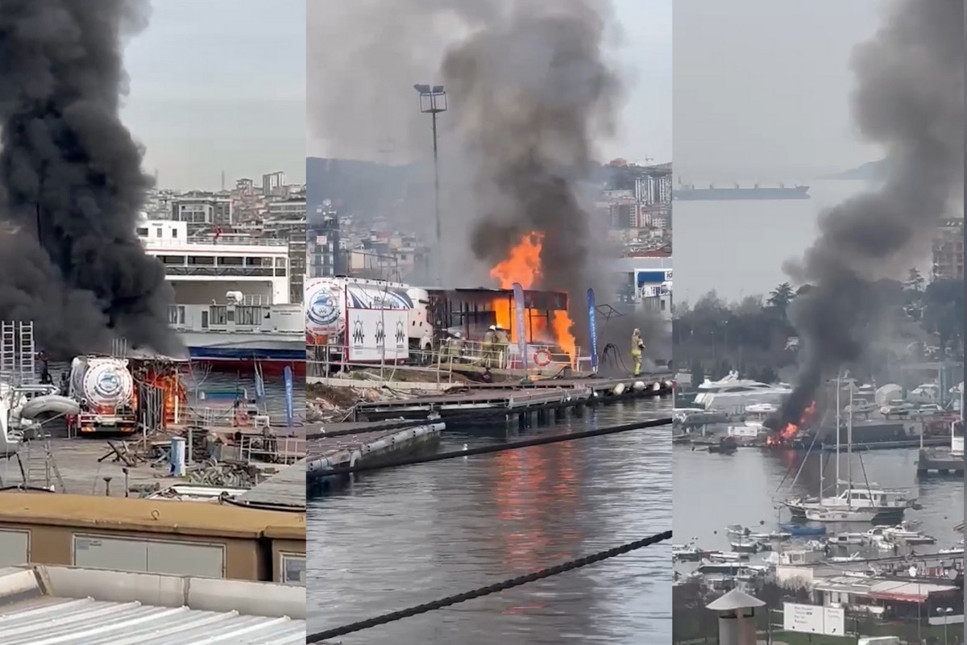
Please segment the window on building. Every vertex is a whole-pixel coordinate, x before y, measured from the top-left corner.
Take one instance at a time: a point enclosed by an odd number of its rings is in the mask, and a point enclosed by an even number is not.
[[[280,556],[280,581],[282,584],[298,586],[305,586],[306,582],[306,555],[301,555],[281,553]]]
[[[30,532],[22,530],[0,530],[0,567],[15,566],[21,566],[30,563]]]
[[[74,534],[72,566],[159,574],[221,578],[225,578],[225,548],[220,544],[191,542],[118,538],[96,535]]]
[[[188,256],[188,265],[196,265],[211,266],[215,264],[215,258],[212,256]]]
[[[228,319],[226,306],[218,305],[209,306],[209,317],[211,325],[225,325]]]
[[[169,324],[174,325],[185,325],[185,307],[182,305],[169,306]]]
[[[140,227],[136,229],[136,232],[139,237],[147,237],[149,234],[149,229],[146,227]]]

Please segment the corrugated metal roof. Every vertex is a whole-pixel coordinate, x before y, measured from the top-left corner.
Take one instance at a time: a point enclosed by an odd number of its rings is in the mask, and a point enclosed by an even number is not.
[[[307,633],[305,620],[240,615],[234,612],[228,613],[150,606],[135,602],[125,603],[107,602],[83,599],[43,598],[10,606],[0,606],[0,640],[5,645],[182,645],[228,643],[235,645],[295,645],[304,643]]]

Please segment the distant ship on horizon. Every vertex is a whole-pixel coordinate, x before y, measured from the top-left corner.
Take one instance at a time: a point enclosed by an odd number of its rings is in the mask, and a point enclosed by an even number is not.
[[[673,200],[708,201],[731,200],[771,200],[810,199],[809,186],[799,185],[788,187],[782,184],[776,187],[763,187],[757,184],[751,187],[741,187],[737,184],[731,188],[718,188],[711,184],[706,188],[698,188],[691,184],[680,183],[673,191]]]

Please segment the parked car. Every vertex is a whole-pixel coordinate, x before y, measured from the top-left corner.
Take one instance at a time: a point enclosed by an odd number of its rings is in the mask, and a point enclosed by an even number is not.
[[[902,417],[907,416],[918,407],[916,405],[907,401],[892,401],[880,408],[880,412],[885,418],[896,417]]]

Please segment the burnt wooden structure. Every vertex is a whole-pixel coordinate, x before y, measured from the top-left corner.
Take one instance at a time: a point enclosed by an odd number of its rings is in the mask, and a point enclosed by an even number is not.
[[[474,340],[480,339],[489,326],[496,323],[498,310],[509,312],[510,328],[513,332],[516,321],[513,290],[488,288],[458,288],[454,289],[428,289],[429,303],[428,310],[438,334],[444,335],[447,331],[461,331],[466,338]],[[562,292],[535,290],[524,290],[524,304],[529,314],[525,321],[527,327],[525,337],[528,343],[539,342],[535,335],[535,326],[543,319],[545,329],[550,327],[550,322],[554,311],[568,311],[568,295]]]

